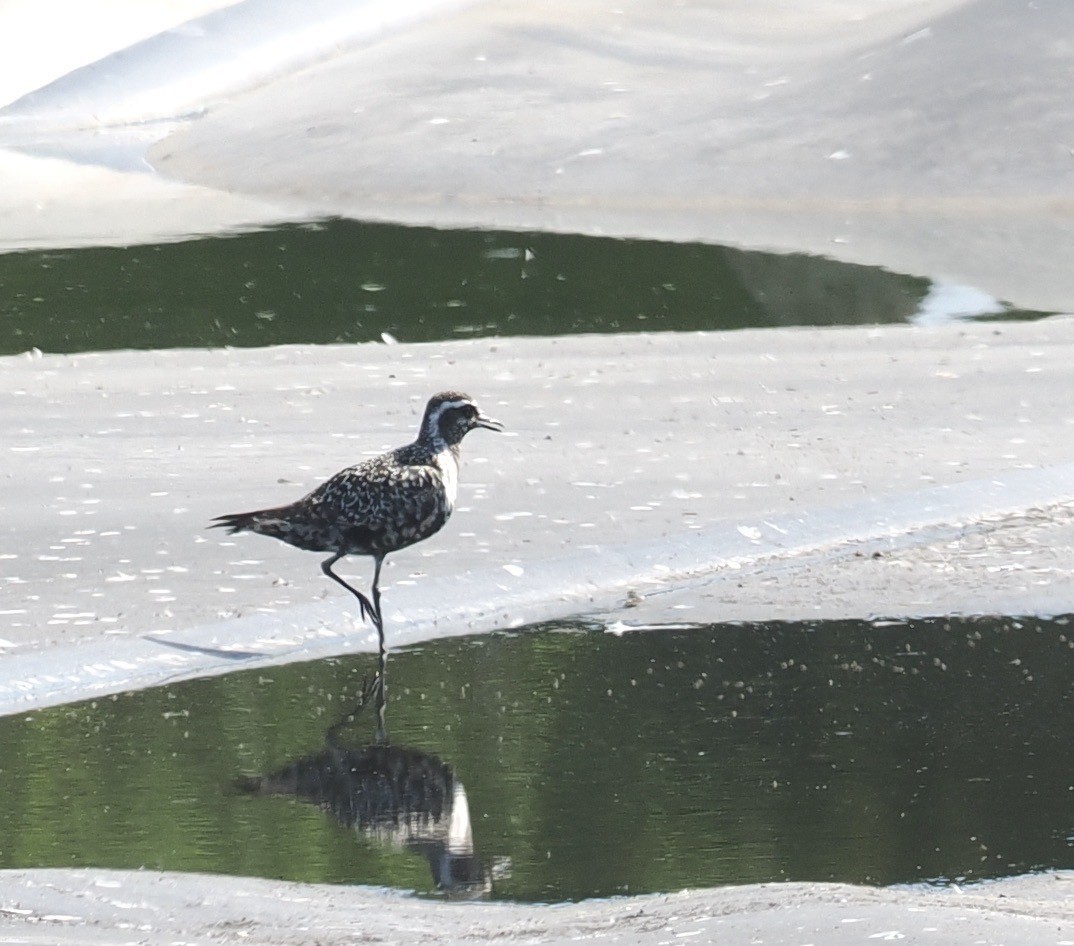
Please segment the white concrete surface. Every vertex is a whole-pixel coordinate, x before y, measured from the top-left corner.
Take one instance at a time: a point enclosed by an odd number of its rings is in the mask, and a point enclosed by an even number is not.
[[[653,946],[682,942],[802,946],[809,943],[836,946],[897,942],[910,946],[1001,944],[1005,946],[1068,946],[1074,933],[1074,875],[1065,872],[1025,876],[961,889],[875,889],[833,884],[765,884],[538,907],[497,903],[445,903],[407,897],[391,892],[185,874],[88,870],[0,871],[0,937],[23,944],[74,942],[88,946],[121,942],[251,944],[350,944],[354,942],[415,942],[460,945],[511,942],[565,946],[578,941]]]
[[[5,106],[74,72],[101,60],[114,53],[226,6],[226,0],[97,0],[91,3],[72,3],[67,0],[6,0],[0,12],[3,28],[0,33],[0,106]]]
[[[242,0],[233,3],[217,2],[127,5],[113,1],[107,7],[82,7],[84,34],[65,37],[60,47],[32,65],[25,61],[27,45],[15,56],[0,85],[0,101],[14,88],[26,85],[27,72],[35,82],[52,71],[51,79],[5,105],[0,120],[13,134],[22,137],[79,130],[99,131],[116,126],[137,126],[194,117],[218,103],[337,54],[340,49],[364,45],[406,25],[428,19],[465,4],[467,0],[307,0],[299,8],[285,0]],[[44,27],[37,41],[47,48],[55,28],[44,9],[17,8],[24,22],[10,23],[9,44],[22,32]],[[82,58],[88,61],[74,69],[69,66]],[[108,52],[96,59],[91,52]]]

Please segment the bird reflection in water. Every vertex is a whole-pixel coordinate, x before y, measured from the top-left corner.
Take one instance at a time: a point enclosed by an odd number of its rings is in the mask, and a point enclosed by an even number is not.
[[[255,795],[290,795],[318,805],[342,824],[382,844],[417,851],[428,861],[437,887],[452,897],[482,897],[491,892],[491,875],[484,870],[474,849],[467,796],[451,767],[434,755],[418,749],[392,746],[389,742],[386,723],[386,654],[381,650],[378,671],[371,684],[364,685],[357,707],[327,730],[324,748],[263,776],[241,776],[235,783],[240,790]],[[344,742],[344,732],[372,702],[378,719],[373,743],[353,748]]]

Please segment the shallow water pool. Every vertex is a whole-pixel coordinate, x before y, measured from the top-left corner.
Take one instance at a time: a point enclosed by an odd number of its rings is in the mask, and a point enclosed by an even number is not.
[[[613,635],[582,625],[544,626],[510,634],[439,641],[390,654],[382,724],[373,698],[353,714],[378,669],[369,655],[245,672],[1,719],[0,867],[93,866],[205,871],[544,901],[776,880],[842,881],[872,883],[970,881],[1074,864],[1074,768],[1068,748],[1074,717],[1074,626],[1063,618],[714,626]]]
[[[721,246],[527,232],[446,230],[330,220],[157,245],[0,253],[0,355],[34,349],[58,353],[94,350],[380,342],[385,335],[403,342],[498,336],[567,335],[584,332],[686,331],[806,325],[852,325],[968,317],[1031,318],[1043,315],[1012,308],[967,287],[939,286],[925,279],[806,255],[751,252]]]

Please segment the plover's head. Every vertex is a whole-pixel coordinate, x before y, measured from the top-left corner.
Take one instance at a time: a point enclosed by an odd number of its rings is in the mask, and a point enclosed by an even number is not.
[[[468,395],[453,391],[446,391],[432,396],[426,408],[421,429],[421,438],[435,444],[441,444],[451,447],[457,446],[469,431],[479,427],[497,431],[503,431],[503,424],[484,415]]]

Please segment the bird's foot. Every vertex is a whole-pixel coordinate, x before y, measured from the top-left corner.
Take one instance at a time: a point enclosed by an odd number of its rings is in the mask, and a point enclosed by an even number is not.
[[[364,596],[359,596],[360,616],[363,621],[367,621],[376,625],[377,623],[377,616],[370,602]]]
[[[366,596],[357,591],[352,589],[353,592],[359,604],[361,621],[372,623],[379,630],[381,626],[381,622],[379,614],[375,607]]]

